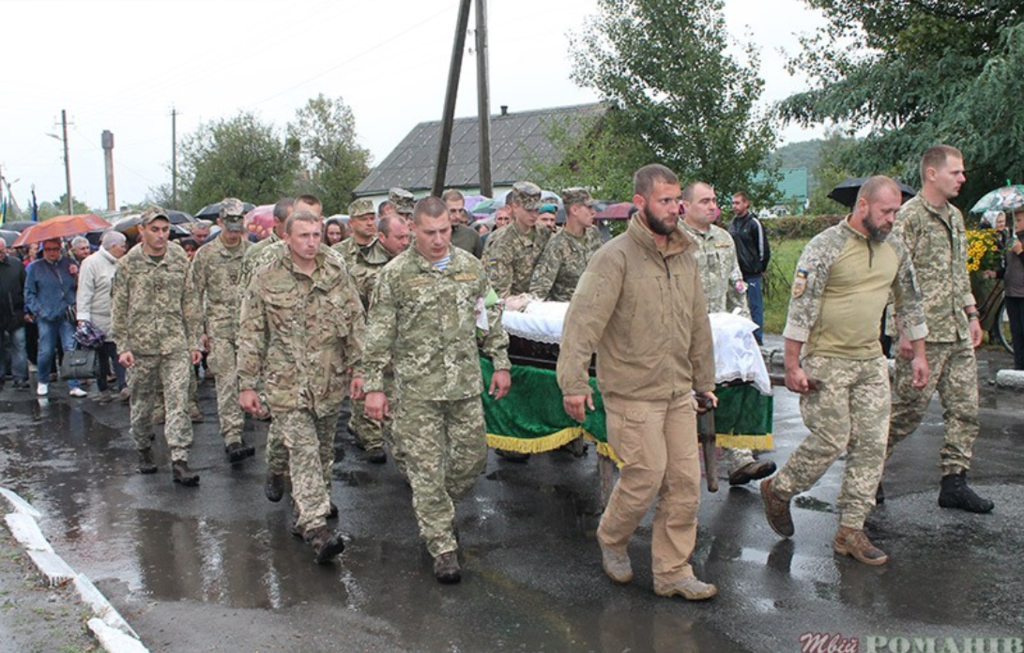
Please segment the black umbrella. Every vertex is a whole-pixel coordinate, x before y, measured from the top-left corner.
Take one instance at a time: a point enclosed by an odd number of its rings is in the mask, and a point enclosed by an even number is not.
[[[114,230],[124,234],[128,237],[134,240],[138,239],[138,228],[141,222],[141,214],[136,214],[124,218],[120,220],[111,227]],[[188,236],[190,232],[177,224],[172,222],[170,233],[170,238],[173,239]],[[177,212],[187,216],[189,214],[182,212]]]
[[[28,227],[38,224],[37,222],[29,221],[16,221],[14,222],[6,222],[2,225],[4,230],[14,231],[19,233],[24,231]]]
[[[221,203],[219,202],[204,207],[194,215],[196,219],[202,219],[215,220],[219,218]],[[247,213],[255,208],[253,204],[246,202],[242,202],[245,213]]]
[[[859,177],[857,178],[848,178],[841,182],[833,188],[827,196],[829,198],[848,208],[852,208],[856,202],[857,195],[862,185],[867,181],[868,177]],[[914,197],[917,193],[914,189],[907,185],[897,181],[902,195],[902,201],[905,202]]]
[[[0,230],[0,236],[5,242],[8,247],[12,245],[14,241],[19,235],[18,231],[4,230]]]
[[[173,225],[192,223],[196,220],[192,215],[184,211],[172,210],[166,210],[170,223]]]

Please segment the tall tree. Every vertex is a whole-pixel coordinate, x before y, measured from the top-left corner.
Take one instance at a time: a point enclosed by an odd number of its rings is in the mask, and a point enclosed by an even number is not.
[[[808,73],[815,87],[786,99],[778,108],[783,119],[805,125],[835,122],[850,132],[866,132],[866,137],[844,152],[843,163],[856,174],[864,175],[895,168],[911,185],[919,182],[917,163],[924,148],[943,141],[964,150],[969,182],[961,192],[961,205],[968,208],[980,194],[1011,179],[1024,182],[1024,154],[1019,147],[1024,130],[1024,112],[1018,110],[1024,87],[1024,17],[1019,0],[880,0],[870,3],[835,0],[806,0],[810,6],[823,12],[828,22],[822,31],[804,39],[802,52],[790,62],[790,68]]]
[[[183,140],[180,150],[180,176],[179,203],[196,210],[209,203],[217,202],[226,197],[234,197],[257,204],[273,203],[292,189],[300,167],[300,160],[297,151],[289,149],[274,127],[264,123],[253,113],[240,112],[236,117],[206,122]]]
[[[598,13],[590,18],[582,32],[571,36],[570,49],[574,60],[573,81],[597,90],[606,102],[617,109],[604,124],[603,144],[624,163],[607,168],[614,175],[650,162],[665,163],[685,180],[704,179],[726,194],[745,188],[761,201],[774,193],[771,175],[757,182],[755,176],[763,167],[776,138],[770,118],[755,108],[764,84],[758,74],[759,56],[751,44],[741,44],[741,59],[728,53],[730,39],[725,26],[722,0],[598,0]]]
[[[305,174],[299,184],[304,192],[312,192],[318,196],[329,213],[346,212],[349,203],[353,197],[352,191],[368,175],[370,153],[356,142],[355,120],[352,111],[341,98],[330,99],[321,94],[315,98],[311,98],[304,107],[298,110],[295,121],[287,126],[289,142],[300,151]]]

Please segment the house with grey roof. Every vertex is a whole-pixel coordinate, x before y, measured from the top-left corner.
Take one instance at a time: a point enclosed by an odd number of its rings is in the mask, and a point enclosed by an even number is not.
[[[492,177],[495,197],[509,190],[514,182],[526,179],[537,164],[558,163],[562,155],[549,139],[553,129],[564,130],[571,137],[582,136],[607,109],[602,103],[589,104],[510,113],[505,106],[490,120]],[[441,120],[419,123],[381,163],[376,166],[354,191],[356,197],[370,197],[376,203],[386,198],[389,187],[403,187],[418,196],[426,194],[432,185],[441,132]],[[475,117],[454,119],[449,159],[446,174],[446,187],[459,189],[468,194],[479,194],[479,121]]]

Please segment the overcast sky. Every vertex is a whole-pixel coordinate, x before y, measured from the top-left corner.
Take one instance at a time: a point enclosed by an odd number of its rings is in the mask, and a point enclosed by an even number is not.
[[[26,209],[34,183],[39,201],[55,201],[65,190],[60,121],[61,109],[67,109],[73,195],[93,208],[106,208],[101,131],[113,131],[117,204],[143,201],[149,189],[170,181],[172,106],[178,110],[178,142],[204,121],[231,117],[247,109],[282,129],[300,107],[317,94],[342,98],[354,111],[359,140],[371,152],[374,164],[382,160],[416,123],[441,117],[458,0],[113,0],[0,0],[0,19],[3,25],[3,99],[0,115],[0,166],[18,204]],[[511,112],[597,101],[595,93],[572,84],[566,35],[595,10],[595,0],[489,0],[491,109],[508,104]],[[728,29],[738,39],[752,38],[761,48],[761,73],[766,83],[764,102],[773,102],[805,87],[805,79],[788,76],[780,50],[797,52],[797,34],[811,32],[824,21],[800,0],[725,0]],[[476,115],[475,60],[466,52],[456,116]],[[781,134],[784,143],[816,137],[821,133],[789,128]]]

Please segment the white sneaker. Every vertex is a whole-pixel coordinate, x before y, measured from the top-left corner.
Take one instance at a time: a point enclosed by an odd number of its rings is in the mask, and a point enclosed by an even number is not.
[[[69,393],[71,397],[82,398],[87,397],[88,393],[79,387],[76,387],[71,389]]]
[[[37,383],[37,396],[44,396],[48,395],[48,383]]]

